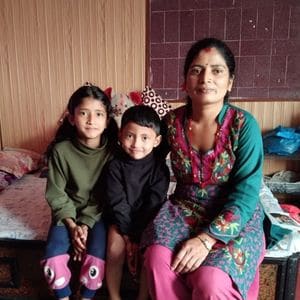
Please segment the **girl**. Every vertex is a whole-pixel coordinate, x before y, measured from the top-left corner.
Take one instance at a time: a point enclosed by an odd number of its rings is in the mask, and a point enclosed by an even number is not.
[[[101,287],[104,274],[106,239],[106,230],[101,218],[101,208],[99,204],[101,196],[95,187],[104,165],[112,157],[112,148],[117,138],[117,126],[111,117],[112,110],[109,98],[99,87],[87,84],[75,91],[68,102],[68,113],[58,131],[54,140],[48,148],[47,152],[49,160],[49,171],[46,192],[46,198],[52,210],[52,224],[49,231],[45,253],[42,263],[46,279],[58,299],[69,299],[71,292],[69,284],[71,273],[67,265],[69,260],[69,251],[72,246],[74,253],[74,260],[82,261],[80,274],[81,290],[81,299],[91,299],[95,294],[97,289]]]

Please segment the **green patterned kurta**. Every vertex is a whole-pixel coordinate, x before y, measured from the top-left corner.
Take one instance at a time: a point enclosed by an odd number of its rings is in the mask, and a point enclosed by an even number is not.
[[[186,105],[169,113],[165,119],[167,127],[167,137],[171,152],[171,163],[177,182],[176,189],[174,193],[164,205],[154,220],[147,228],[143,236],[142,247],[153,244],[159,244],[174,250],[184,241],[201,232],[205,232],[218,240],[203,264],[218,267],[230,275],[237,286],[244,299],[256,273],[259,259],[264,250],[263,211],[259,201],[259,191],[262,179],[263,149],[260,129],[255,119],[247,112],[226,103],[218,117],[218,130],[214,149],[204,153],[198,151],[192,148],[185,133],[188,120]]]

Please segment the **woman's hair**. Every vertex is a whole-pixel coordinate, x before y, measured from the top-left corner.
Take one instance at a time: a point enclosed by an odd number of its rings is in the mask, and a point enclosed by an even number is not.
[[[121,122],[121,129],[122,129],[130,122],[136,123],[140,126],[147,127],[153,129],[157,135],[160,135],[160,119],[158,115],[154,109],[152,107],[144,105],[137,105],[129,108],[125,111],[122,117]]]
[[[106,110],[108,121],[108,125],[106,129],[102,132],[102,137],[109,137],[109,141],[116,142],[117,140],[117,133],[118,129],[115,121],[112,117],[112,109],[111,102],[108,96],[98,87],[87,82],[86,84],[77,89],[71,96],[68,102],[67,109],[67,113],[61,122],[61,124],[56,133],[53,141],[49,145],[46,151],[46,156],[49,157],[55,144],[65,140],[71,140],[75,138],[77,134],[76,127],[72,125],[69,121],[68,115],[74,115],[76,107],[80,105],[85,97],[89,97],[100,101],[104,106]],[[101,141],[105,140],[101,138]]]
[[[235,59],[233,54],[231,50],[227,45],[227,44],[220,40],[215,38],[207,38],[200,40],[193,44],[189,50],[186,56],[184,66],[184,79],[186,80],[187,75],[190,67],[192,63],[198,54],[203,50],[207,48],[216,48],[220,54],[221,54],[224,59],[229,70],[229,74],[230,78],[234,78],[235,68]],[[228,96],[229,98],[228,92],[227,92],[224,98],[224,102],[228,101]]]

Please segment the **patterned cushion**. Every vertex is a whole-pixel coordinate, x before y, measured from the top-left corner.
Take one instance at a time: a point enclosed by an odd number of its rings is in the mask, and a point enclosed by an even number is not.
[[[156,111],[160,118],[167,114],[166,113],[170,111],[171,107],[167,102],[168,101],[163,100],[160,95],[157,94],[154,89],[148,86],[146,86],[141,95],[143,104],[146,105],[150,106]]]

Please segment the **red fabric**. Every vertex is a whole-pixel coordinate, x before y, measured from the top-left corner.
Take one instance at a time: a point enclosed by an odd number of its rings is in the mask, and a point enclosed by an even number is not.
[[[293,205],[287,204],[282,204],[280,205],[282,209],[286,212],[288,212],[291,217],[299,223],[300,223],[300,208],[297,207]]]

